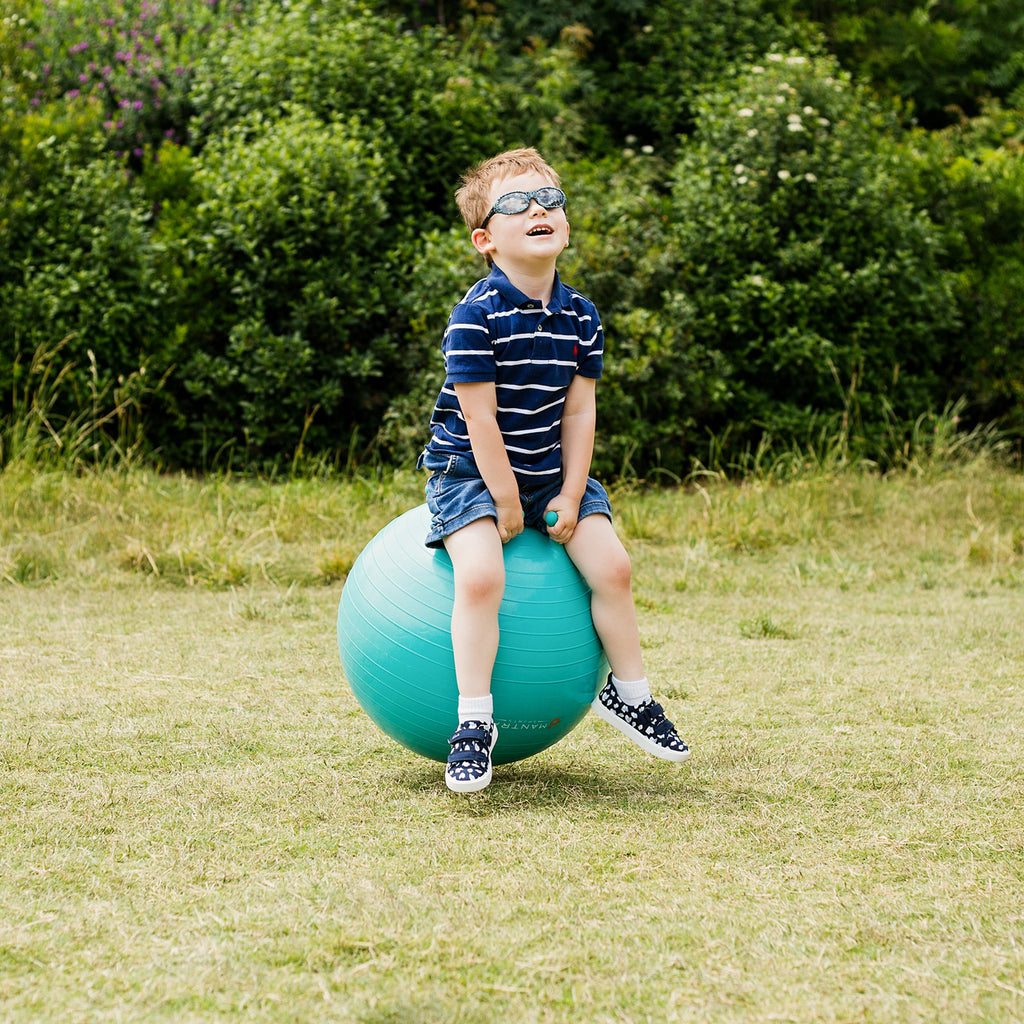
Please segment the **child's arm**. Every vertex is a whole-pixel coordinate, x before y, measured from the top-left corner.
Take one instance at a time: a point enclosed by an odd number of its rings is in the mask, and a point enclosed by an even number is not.
[[[578,522],[579,506],[585,492],[592,460],[596,423],[596,379],[577,375],[569,387],[563,409],[561,429],[561,441],[563,480],[561,492],[548,504],[546,511],[555,511],[558,515],[557,523],[547,531],[556,541],[563,544],[570,540]]]
[[[510,463],[496,418],[497,406],[496,388],[494,382],[454,383],[454,388],[467,426],[474,458],[481,476],[490,493],[498,512],[498,531],[503,544],[522,532],[524,527],[522,507],[520,502],[518,485]]]

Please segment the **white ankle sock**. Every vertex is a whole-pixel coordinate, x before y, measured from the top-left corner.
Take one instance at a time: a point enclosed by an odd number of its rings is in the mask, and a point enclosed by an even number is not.
[[[620,698],[626,703],[632,706],[636,706],[651,697],[648,679],[644,677],[635,681],[623,681],[612,675],[612,682]]]
[[[489,694],[481,697],[465,697],[460,695],[458,702],[458,715],[460,723],[471,720],[484,722],[489,724],[493,724],[493,696]]]

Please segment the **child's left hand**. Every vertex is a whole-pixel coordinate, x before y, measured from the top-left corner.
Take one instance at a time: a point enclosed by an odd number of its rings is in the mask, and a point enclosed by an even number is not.
[[[558,495],[546,506],[545,515],[554,512],[557,516],[557,520],[553,526],[547,526],[547,533],[550,538],[560,544],[565,545],[571,539],[578,523],[579,505]]]

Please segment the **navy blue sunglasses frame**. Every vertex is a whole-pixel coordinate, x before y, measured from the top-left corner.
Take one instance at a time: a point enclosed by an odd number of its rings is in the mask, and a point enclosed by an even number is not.
[[[547,210],[563,208],[567,205],[566,195],[560,188],[553,186],[545,186],[532,192],[514,191],[500,196],[495,202],[481,224],[480,228],[485,228],[495,214],[500,214],[508,216],[524,212],[528,209],[532,200],[536,200],[540,206]],[[515,208],[509,208],[509,200],[515,200]]]

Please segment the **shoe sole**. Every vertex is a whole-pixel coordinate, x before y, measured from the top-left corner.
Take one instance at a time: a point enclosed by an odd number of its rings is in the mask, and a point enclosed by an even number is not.
[[[622,733],[635,744],[648,753],[660,759],[680,763],[688,759],[690,752],[688,747],[682,751],[671,750],[661,746],[629,725],[603,704],[598,697],[590,704],[595,713],[604,721]]]
[[[493,765],[490,761],[490,757],[497,740],[497,727],[493,725],[491,742],[488,753],[489,760],[488,768],[484,774],[477,778],[465,781],[453,780],[445,772],[445,780],[447,788],[451,791],[457,793],[470,793],[477,792],[485,788],[490,784],[493,774]]]

